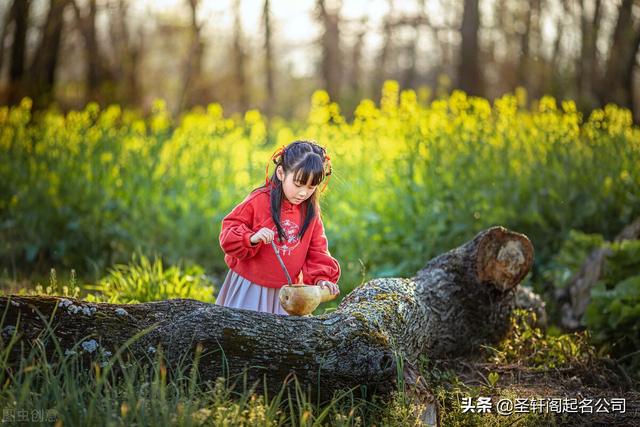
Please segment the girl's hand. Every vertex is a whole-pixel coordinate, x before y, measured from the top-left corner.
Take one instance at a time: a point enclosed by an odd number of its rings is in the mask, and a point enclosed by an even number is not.
[[[320,288],[328,287],[331,295],[336,295],[340,293],[340,291],[337,285],[337,284],[324,280],[322,280],[318,282],[318,286],[322,287]]]
[[[274,231],[268,228],[264,227],[250,237],[251,244],[255,244],[261,241],[266,244],[269,244],[274,238]]]

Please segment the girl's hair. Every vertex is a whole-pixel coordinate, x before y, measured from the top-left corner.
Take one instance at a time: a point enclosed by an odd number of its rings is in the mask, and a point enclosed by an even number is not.
[[[272,218],[277,228],[279,237],[282,242],[285,236],[284,231],[280,223],[280,209],[282,201],[285,197],[282,186],[282,182],[277,176],[277,167],[282,165],[285,175],[293,172],[294,182],[301,182],[306,185],[311,176],[311,185],[317,186],[331,174],[330,160],[324,148],[312,141],[298,140],[279,150],[272,158],[276,166],[271,178],[267,178],[266,183],[259,189],[271,186],[270,199],[270,209]],[[299,235],[300,240],[319,210],[318,193],[317,189],[304,203],[306,214]]]

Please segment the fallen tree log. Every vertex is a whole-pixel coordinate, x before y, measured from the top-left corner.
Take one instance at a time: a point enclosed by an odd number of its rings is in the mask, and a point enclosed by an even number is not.
[[[200,345],[199,372],[203,380],[212,380],[226,373],[233,375],[246,371],[248,380],[260,386],[265,373],[268,390],[279,390],[283,381],[292,373],[322,399],[330,399],[334,390],[365,386],[369,392],[390,393],[397,385],[398,361],[402,360],[405,386],[428,406],[421,416],[426,423],[435,424],[435,403],[417,374],[416,366],[422,354],[432,359],[464,355],[478,350],[481,344],[495,343],[508,331],[510,313],[514,306],[517,285],[532,267],[533,247],[526,236],[496,226],[478,234],[473,240],[430,261],[413,278],[382,278],[371,280],[347,294],[335,312],[315,317],[282,316],[217,306],[192,300],[172,300],[129,305],[98,304],[50,296],[13,296],[0,298],[0,308],[4,314],[2,341],[4,346],[16,327],[23,342],[32,343],[43,331],[48,320],[63,351],[80,351],[89,359],[103,350],[113,353],[135,334],[148,328],[148,332],[129,345],[129,352],[143,359],[161,347],[169,369],[184,360],[190,360]],[[19,346],[13,346],[10,360],[19,360]]]

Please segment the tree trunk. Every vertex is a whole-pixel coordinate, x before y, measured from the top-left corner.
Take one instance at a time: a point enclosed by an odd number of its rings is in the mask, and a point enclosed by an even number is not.
[[[532,267],[533,247],[526,236],[497,226],[478,234],[473,240],[432,260],[412,278],[382,278],[369,281],[348,294],[335,312],[315,317],[283,316],[217,306],[192,300],[172,300],[129,305],[98,304],[47,296],[13,296],[0,298],[0,309],[6,313],[3,340],[18,322],[22,340],[30,342],[41,334],[44,320],[50,320],[63,351],[78,348],[81,340],[95,339],[101,349],[114,353],[129,338],[146,329],[151,329],[128,348],[142,360],[155,349],[162,347],[169,367],[175,367],[180,359],[191,360],[198,346],[202,346],[199,368],[202,380],[211,380],[226,373],[239,374],[247,367],[248,380],[261,384],[265,373],[268,390],[278,390],[292,371],[316,398],[330,399],[335,390],[355,387],[379,394],[389,393],[396,385],[398,360],[402,360],[405,384],[414,395],[428,401],[427,411],[418,415],[429,424],[435,424],[435,403],[417,374],[416,365],[422,357],[439,358],[461,356],[478,350],[480,345],[496,342],[508,331],[510,313],[514,306],[517,285]],[[15,364],[20,360],[20,345],[14,345],[10,358]],[[92,355],[85,351],[82,355],[90,362]]]
[[[86,13],[82,13],[77,3],[77,0],[70,0],[73,6],[79,28],[84,39],[84,45],[87,64],[86,72],[87,94],[87,101],[105,102],[109,102],[115,98],[114,94],[106,91],[105,84],[112,77],[111,72],[99,45],[96,23],[98,8],[96,0],[89,0]]]
[[[204,47],[201,36],[202,25],[198,23],[198,8],[201,0],[187,0],[189,6],[191,19],[189,32],[190,38],[188,53],[185,63],[183,78],[183,87],[181,95],[181,99],[177,107],[176,113],[192,107],[199,104],[201,100],[198,97],[199,90],[201,85],[202,63],[202,58],[204,51]]]
[[[234,14],[233,52],[232,54],[234,67],[235,83],[235,87],[237,91],[237,107],[240,112],[244,113],[249,107],[247,82],[246,81],[246,55],[244,43],[243,44],[240,4],[240,0],[234,0],[233,6]]]
[[[322,49],[322,60],[321,67],[325,88],[329,95],[332,101],[338,102],[340,96],[342,68],[342,56],[340,48],[340,42],[339,23],[340,19],[338,10],[332,11],[327,7],[324,0],[318,0],[317,5],[320,17],[324,31],[321,39]]]
[[[526,5],[526,10],[524,18],[524,31],[520,36],[520,55],[518,60],[517,77],[518,84],[524,87],[529,95],[531,96],[530,84],[531,62],[530,47],[531,49],[531,36],[530,38],[532,22],[532,5],[528,2]]]
[[[631,57],[629,57],[625,67],[625,73],[624,80],[626,89],[629,95],[629,107],[635,124],[640,123],[640,112],[634,101],[635,86],[634,79],[634,71],[637,61],[636,57],[637,53],[640,49],[640,25],[634,35],[631,44],[631,49],[633,53]]]
[[[547,94],[555,94],[556,96],[563,97],[564,89],[560,89],[563,85],[559,80],[560,71],[563,66],[561,62],[563,56],[562,45],[566,23],[566,16],[570,16],[570,11],[567,0],[562,0],[563,14],[556,18],[556,34],[552,44],[553,47],[549,59],[541,70],[541,75],[538,79],[540,92]]]
[[[633,86],[633,70],[640,41],[640,29],[634,28],[634,21],[632,12],[634,0],[623,0],[618,10],[618,16],[615,28],[603,79],[599,86],[599,94],[602,105],[611,102],[633,110],[632,92]]]
[[[402,88],[407,89],[415,88],[415,84],[417,76],[417,45],[419,37],[420,31],[420,27],[416,25],[413,29],[414,31],[414,35],[408,43],[406,47],[406,54],[408,61],[408,65],[404,71],[402,79]]]
[[[263,110],[268,118],[272,117],[275,111],[275,104],[276,102],[274,80],[274,64],[273,53],[272,34],[271,11],[270,0],[265,0],[263,8],[264,42],[265,58],[264,56],[266,98]]]
[[[465,0],[461,30],[462,41],[460,53],[461,58],[459,67],[458,78],[458,87],[470,95],[479,96],[483,96],[483,86],[482,75],[480,65],[480,56],[479,37],[480,21],[479,0]]]
[[[382,28],[383,37],[382,46],[379,54],[376,59],[376,70],[375,72],[373,92],[377,94],[377,96],[381,96],[381,90],[384,82],[387,77],[387,67],[390,54],[393,49],[393,30],[394,30],[392,22],[394,11],[393,2],[392,0],[388,0],[388,10],[387,14],[383,20],[383,30]]]
[[[0,69],[1,71],[4,63],[5,55],[5,50],[4,48],[6,37],[8,34],[10,25],[13,20],[14,11],[16,4],[15,0],[6,12],[5,16],[3,17],[2,28],[0,32]]]
[[[14,21],[13,42],[11,52],[11,58],[9,66],[9,81],[8,104],[13,105],[18,103],[24,94],[24,90],[26,46],[26,38],[28,26],[30,2],[29,0],[15,0],[9,12],[9,17]],[[7,25],[11,22],[8,18]]]
[[[50,0],[50,6],[46,21],[38,47],[30,68],[30,85],[29,92],[34,101],[36,108],[42,108],[47,106],[53,99],[53,91],[62,33],[64,23],[63,18],[64,10],[70,0]]]
[[[590,109],[595,107],[597,103],[595,99],[593,91],[596,86],[594,83],[597,78],[597,50],[596,43],[600,28],[601,14],[601,0],[595,0],[592,17],[590,20],[587,11],[586,0],[581,0],[581,14],[580,18],[581,26],[581,53],[578,61],[577,72],[578,70],[577,81],[580,102]]]
[[[138,26],[137,30],[135,34],[130,34],[128,27],[128,16],[129,5],[126,0],[118,0],[107,4],[107,8],[110,12],[109,33],[114,52],[114,59],[113,77],[117,90],[117,95],[116,100],[123,105],[134,106],[138,106],[140,99],[140,92],[138,80],[138,71],[140,60],[140,55],[143,50],[144,34],[143,26]]]

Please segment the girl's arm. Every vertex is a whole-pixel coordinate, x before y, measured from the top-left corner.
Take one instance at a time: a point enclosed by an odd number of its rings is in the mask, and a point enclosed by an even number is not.
[[[316,285],[321,281],[325,280],[333,283],[337,283],[339,279],[341,270],[338,261],[332,257],[328,249],[328,244],[320,214],[318,214],[317,222],[314,227],[306,259],[302,267],[303,281],[304,283]]]
[[[220,245],[224,253],[238,259],[245,259],[250,258],[256,255],[261,246],[261,243],[253,244],[250,241],[250,237],[254,233],[252,229],[253,221],[253,206],[248,201],[235,207],[222,221],[222,225],[221,232],[219,237]]]

